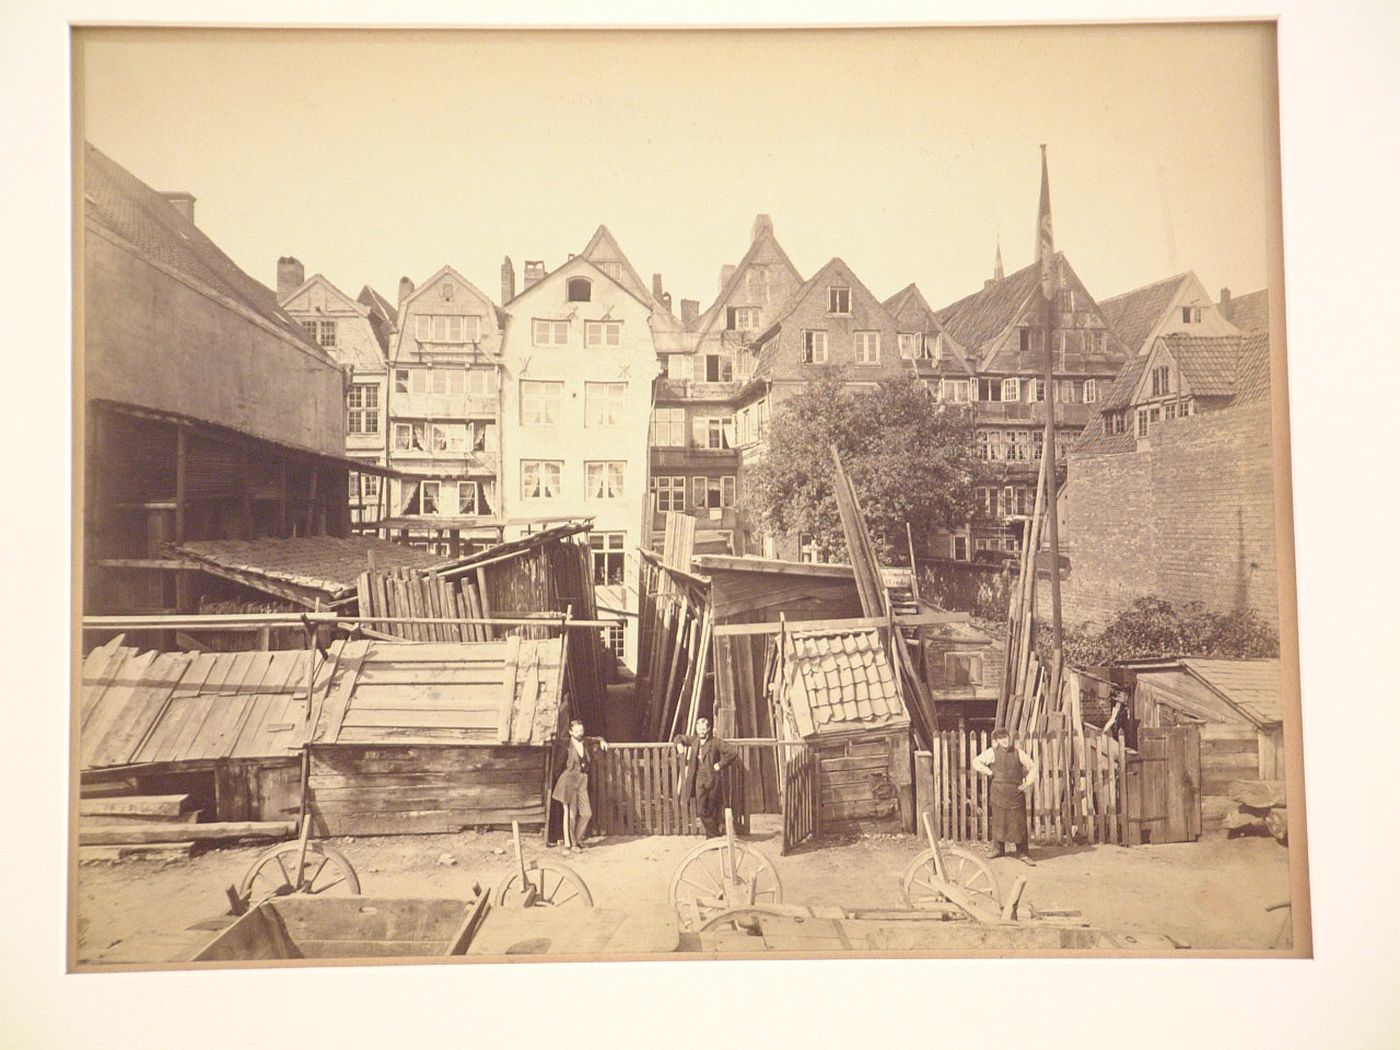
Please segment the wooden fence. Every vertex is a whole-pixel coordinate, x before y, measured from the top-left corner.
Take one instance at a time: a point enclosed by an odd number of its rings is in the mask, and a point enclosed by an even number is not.
[[[611,835],[688,835],[704,833],[697,815],[693,794],[681,798],[685,761],[671,743],[612,743],[607,750],[594,752],[590,780],[596,831]],[[745,768],[755,760],[754,746],[735,745],[740,758],[724,770],[724,804],[733,808],[737,832],[747,835],[749,824],[744,787]]]
[[[782,854],[787,855],[808,839],[820,832],[819,759],[814,751],[805,748],[788,753],[783,764],[783,811]]]
[[[1016,741],[1039,765],[1037,778],[1027,795],[1030,839],[1042,843],[1067,844],[1078,842],[1128,844],[1128,750],[1117,740],[1089,730],[1082,736],[1066,732],[1027,737]],[[916,809],[934,813],[941,836],[960,841],[988,841],[990,837],[990,779],[971,768],[974,757],[990,746],[990,733],[947,731],[936,734],[931,752],[916,752]]]

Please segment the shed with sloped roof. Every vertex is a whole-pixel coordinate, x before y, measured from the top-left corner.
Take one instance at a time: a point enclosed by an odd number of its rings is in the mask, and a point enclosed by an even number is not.
[[[767,686],[781,736],[806,742],[816,755],[821,828],[826,832],[914,829],[910,719],[880,628],[821,629],[817,630],[784,630]]]

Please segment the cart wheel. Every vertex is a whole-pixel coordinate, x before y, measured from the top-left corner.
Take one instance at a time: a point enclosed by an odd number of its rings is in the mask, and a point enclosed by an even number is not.
[[[741,842],[734,843],[732,854],[726,838],[712,838],[698,845],[681,861],[670,882],[669,897],[684,928],[695,930],[721,911],[782,903],[782,885],[776,870],[766,856],[756,848]],[[726,871],[733,873],[733,883],[725,878]]]
[[[503,907],[518,907],[527,905],[539,907],[594,907],[591,893],[583,879],[569,867],[552,861],[531,863],[526,873],[530,887],[534,892],[534,900],[529,900],[529,893],[521,881],[520,871],[516,870],[500,885],[496,895],[496,905]]]
[[[748,931],[756,929],[758,921],[764,918],[781,918],[788,917],[786,913],[770,907],[760,907],[733,908],[711,915],[696,932],[712,932],[724,929],[731,929]]]
[[[300,872],[296,870],[301,844],[295,841],[280,844],[265,852],[256,859],[244,876],[239,891],[244,900],[257,902],[270,898],[298,893],[316,895],[359,895],[360,887],[356,873],[344,855],[334,848],[313,842],[308,842]]]
[[[998,911],[1001,907],[1001,897],[995,876],[987,863],[969,851],[953,846],[941,846],[946,879]],[[934,852],[930,849],[919,854],[905,871],[902,882],[904,904],[911,907],[947,899],[940,893],[934,860]]]

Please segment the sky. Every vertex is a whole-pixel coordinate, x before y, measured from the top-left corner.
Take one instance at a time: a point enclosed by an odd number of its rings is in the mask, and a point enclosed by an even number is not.
[[[659,271],[674,299],[714,300],[722,264],[740,261],[756,214],[771,214],[777,237],[805,278],[837,255],[882,299],[915,281],[935,308],[976,290],[990,274],[999,238],[1008,273],[1032,261],[1040,172],[1039,143],[1048,144],[1055,239],[1093,295],[1102,299],[1190,268],[1213,294],[1228,285],[1236,295],[1264,287],[1269,267],[1265,233],[1274,136],[1272,27],[1215,25],[759,31],[417,31],[85,29],[78,49],[85,138],[154,188],[194,193],[197,222],[246,272],[274,287],[278,256],[293,255],[353,296],[367,282],[393,300],[402,274],[420,282],[448,263],[496,300],[502,256],[560,264],[606,223],[645,280]]]

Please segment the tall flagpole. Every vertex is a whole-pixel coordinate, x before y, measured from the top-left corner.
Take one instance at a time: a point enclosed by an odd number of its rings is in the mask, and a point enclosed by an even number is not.
[[[1050,549],[1050,566],[1053,668],[1051,682],[1053,699],[1060,677],[1063,648],[1057,502],[1057,466],[1055,436],[1055,411],[1056,391],[1054,373],[1054,303],[1059,282],[1055,262],[1048,179],[1048,167],[1045,144],[1041,144],[1042,158],[1042,180],[1039,210],[1038,251],[1042,296],[1044,300],[1044,345],[1046,358],[1044,400],[1046,415],[1043,455],[1049,458],[1046,464],[1046,504]]]

